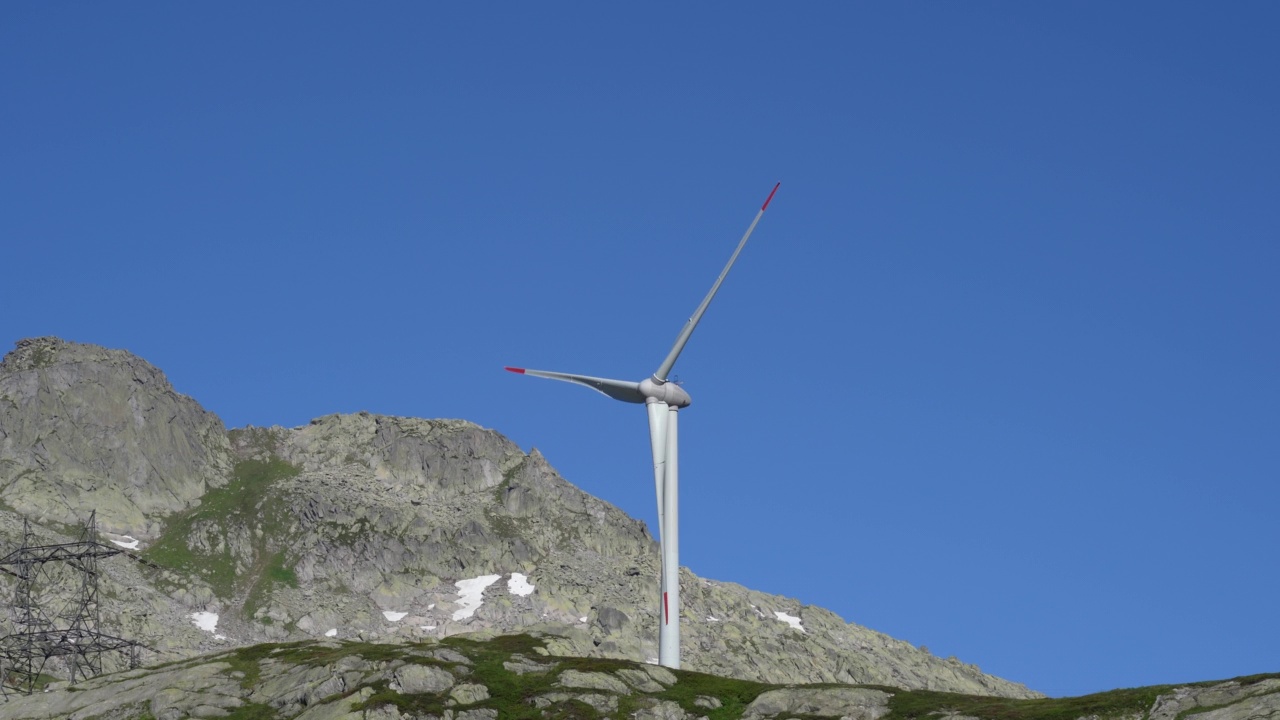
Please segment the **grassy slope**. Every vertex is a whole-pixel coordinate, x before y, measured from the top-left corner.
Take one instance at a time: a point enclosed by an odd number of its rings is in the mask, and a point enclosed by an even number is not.
[[[238,649],[216,657],[244,674],[246,688],[258,680],[258,661],[269,658],[319,667],[333,664],[346,655],[358,655],[373,662],[398,660],[449,669],[454,664],[405,651],[444,647],[458,651],[473,661],[465,681],[486,685],[491,697],[468,708],[493,708],[506,720],[571,718],[594,719],[603,716],[585,703],[574,701],[550,706],[545,712],[531,703],[538,696],[566,690],[555,683],[560,670],[609,672],[639,666],[629,661],[592,658],[540,657],[543,641],[528,635],[510,635],[483,641],[457,636],[435,643],[397,645],[345,642],[338,645],[307,642],[261,645]],[[989,720],[1077,720],[1081,718],[1144,718],[1158,696],[1180,686],[1169,685],[1117,690],[1072,698],[1010,699],[927,691],[905,691],[890,687],[868,686],[891,693],[890,714],[882,720],[935,720],[940,715],[954,713]],[[689,712],[715,720],[735,720],[762,692],[783,687],[686,671],[674,671],[680,681],[661,692],[620,696],[617,717],[630,717],[645,697],[673,701]],[[434,695],[406,695],[393,691],[382,681],[369,686],[374,693],[360,707],[371,709],[390,703],[405,713],[442,714],[448,698]],[[553,665],[553,671],[520,675],[508,671],[502,666],[516,654]],[[252,720],[270,717],[267,707],[245,706],[230,715],[231,720]],[[693,704],[699,696],[713,696],[722,702],[721,708],[709,709]],[[1276,673],[1234,679],[1243,686],[1280,675]],[[1211,681],[1192,685],[1209,686],[1224,681]],[[364,687],[348,688],[348,697]]]
[[[202,578],[219,597],[226,599],[239,592],[248,592],[251,605],[271,582],[296,586],[296,580],[283,548],[267,547],[266,542],[280,535],[280,529],[273,526],[281,514],[269,491],[275,482],[297,474],[299,469],[274,456],[267,460],[242,460],[236,463],[234,477],[228,485],[210,491],[203,496],[199,506],[170,518],[162,536],[143,553],[144,557],[163,567]],[[206,554],[192,552],[190,539],[197,528],[215,526],[216,532],[225,538],[236,535],[253,539],[256,563],[249,573],[237,576],[236,561],[227,544],[221,552]]]

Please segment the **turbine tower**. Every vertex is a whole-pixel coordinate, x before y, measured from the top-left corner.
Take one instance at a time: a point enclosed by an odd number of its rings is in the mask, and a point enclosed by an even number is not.
[[[662,564],[660,583],[659,664],[674,669],[680,668],[680,601],[678,548],[678,411],[690,405],[691,399],[685,390],[667,379],[679,356],[779,187],[779,182],[769,194],[710,290],[683,327],[670,351],[652,376],[639,382],[633,382],[566,373],[508,367],[504,369],[515,373],[576,383],[592,388],[613,399],[646,405],[648,417],[655,483]]]

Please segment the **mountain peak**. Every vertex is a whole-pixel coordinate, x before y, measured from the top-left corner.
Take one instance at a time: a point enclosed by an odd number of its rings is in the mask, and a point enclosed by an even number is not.
[[[0,474],[5,484],[0,498],[16,511],[38,520],[72,524],[96,510],[103,529],[152,535],[161,532],[161,518],[191,506],[208,490],[225,484],[232,471],[232,458],[222,421],[193,400],[176,392],[160,370],[129,352],[46,337],[21,340],[0,364]]]

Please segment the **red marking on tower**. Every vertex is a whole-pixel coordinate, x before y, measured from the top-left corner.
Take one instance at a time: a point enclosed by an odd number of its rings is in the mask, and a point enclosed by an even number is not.
[[[765,211],[765,210],[772,199],[777,190],[780,186],[780,182],[778,182],[770,193],[768,197],[764,203],[761,208],[761,212]]]
[[[665,591],[663,594],[664,624],[669,624],[669,614],[668,599],[668,595]]]

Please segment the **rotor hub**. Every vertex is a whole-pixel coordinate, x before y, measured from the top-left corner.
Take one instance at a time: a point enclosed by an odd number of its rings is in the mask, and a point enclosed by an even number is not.
[[[662,402],[678,408],[683,408],[691,405],[691,399],[688,393],[681,387],[675,383],[670,381],[660,383],[652,378],[647,378],[639,384],[639,391],[646,397],[646,401]]]

